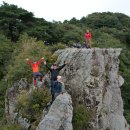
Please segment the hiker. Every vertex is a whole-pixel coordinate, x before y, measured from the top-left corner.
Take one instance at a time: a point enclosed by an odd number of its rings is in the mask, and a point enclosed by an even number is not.
[[[53,89],[54,97],[54,101],[59,94],[63,94],[65,91],[66,93],[65,88],[63,81],[63,78],[62,77],[58,75],[57,78],[57,79],[54,83]]]
[[[88,44],[86,42],[86,47],[87,49],[92,47],[90,42],[90,44]]]
[[[50,78],[51,82],[51,89],[52,101],[53,103],[54,99],[53,86],[55,81],[57,80],[57,76],[58,76],[61,69],[64,68],[67,63],[65,61],[63,65],[58,67],[57,64],[53,64],[51,67],[51,69],[46,62],[45,60],[44,62],[45,66],[50,70],[51,74],[51,80]]]
[[[34,81],[34,86],[37,87],[37,78],[40,77],[40,81],[42,82],[43,75],[42,77],[42,75],[39,71],[39,67],[42,61],[44,61],[44,57],[42,57],[39,61],[33,62],[31,62],[33,61],[27,58],[26,60],[29,65],[31,65],[33,73]]]
[[[91,48],[89,44],[85,42],[84,41],[82,48],[88,48],[86,49]]]
[[[51,102],[49,102],[46,106],[47,111],[51,105],[58,95],[62,94],[66,92],[65,87],[63,82],[63,78],[62,77],[58,75],[57,78],[57,79],[58,80],[54,81],[52,90],[51,91],[52,95],[53,93],[53,98]]]
[[[91,49],[92,45],[91,39],[92,35],[90,31],[88,29],[84,35],[86,39],[86,44],[88,47],[89,45]]]

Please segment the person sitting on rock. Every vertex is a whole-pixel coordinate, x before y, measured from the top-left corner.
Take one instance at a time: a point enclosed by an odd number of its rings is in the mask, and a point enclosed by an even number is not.
[[[41,63],[44,59],[44,57],[42,57],[39,61],[33,62],[31,62],[33,61],[27,58],[26,60],[29,65],[31,65],[33,73],[34,81],[34,86],[37,87],[37,80],[36,80],[39,76],[40,78],[41,83],[42,81],[43,76],[42,75],[39,71],[39,67]]]

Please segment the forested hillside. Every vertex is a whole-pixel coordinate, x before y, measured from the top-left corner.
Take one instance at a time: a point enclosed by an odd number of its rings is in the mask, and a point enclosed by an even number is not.
[[[86,29],[89,29],[92,33],[92,40],[94,44],[94,47],[107,48],[123,48],[120,58],[120,72],[125,80],[125,82],[121,88],[125,111],[124,114],[128,122],[130,123],[130,17],[124,14],[118,13],[107,12],[99,13],[94,13],[80,19],[72,18],[70,21],[66,20],[63,22],[58,21],[49,22],[42,18],[38,18],[34,17],[33,13],[21,8],[19,8],[15,5],[10,5],[6,3],[2,3],[4,4],[0,6],[0,122],[0,126],[6,123],[4,116],[4,103],[5,93],[6,89],[12,85],[15,81],[19,80],[24,77],[28,79],[30,83],[32,79],[31,68],[30,70],[25,62],[25,58],[32,58],[33,60],[37,60],[44,56],[46,60],[50,63],[52,63],[56,60],[56,56],[52,56],[53,52],[60,48],[64,48],[72,45],[72,44],[80,42],[81,44],[85,41],[84,36]],[[43,68],[43,73],[45,73],[47,69]]]

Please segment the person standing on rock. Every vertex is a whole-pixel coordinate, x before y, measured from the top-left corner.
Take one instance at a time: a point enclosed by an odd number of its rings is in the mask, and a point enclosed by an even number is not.
[[[92,43],[91,39],[92,35],[90,31],[88,29],[84,35],[86,40],[86,46],[90,46],[90,49],[92,47]]]
[[[60,70],[64,68],[67,63],[65,61],[63,65],[58,67],[57,64],[53,64],[51,68],[50,68],[46,62],[45,60],[44,62],[45,66],[50,70],[51,74],[51,93],[52,97],[52,101],[53,103],[55,94],[53,90],[54,83],[57,79],[57,77],[59,74]]]
[[[43,77],[39,70],[39,68],[41,64],[42,61],[44,61],[44,57],[42,57],[39,61],[33,62],[31,62],[33,61],[27,58],[27,60],[26,58],[27,64],[31,65],[33,73],[34,81],[34,86],[37,87],[37,78],[40,77],[40,80],[41,82]]]

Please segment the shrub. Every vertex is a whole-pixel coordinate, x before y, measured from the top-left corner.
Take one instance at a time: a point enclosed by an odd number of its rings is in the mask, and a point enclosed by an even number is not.
[[[74,109],[73,120],[73,124],[74,130],[81,130],[85,129],[87,125],[91,118],[91,112],[87,110],[87,108],[83,105],[79,105],[78,107]]]
[[[56,44],[52,46],[50,46],[51,51],[54,52],[58,50],[59,49],[65,49],[67,46],[65,44],[59,43],[57,44]]]
[[[130,110],[125,110],[125,113],[124,114],[129,124],[130,124]]]
[[[9,124],[5,126],[4,126],[2,130],[22,130],[22,127],[21,129],[20,125],[13,124]]]
[[[36,90],[32,90],[31,94],[30,94],[27,92],[22,90],[21,94],[18,99],[18,103],[16,109],[16,110],[19,114],[28,119],[32,122],[31,123],[35,121],[37,122],[39,121],[43,110],[46,105],[50,100],[51,99],[49,91],[47,88],[44,90],[40,88],[39,87],[38,91]]]
[[[107,127],[106,130],[110,130],[111,129]]]
[[[3,35],[0,34],[0,79],[4,77],[2,76],[5,76],[7,71],[6,68],[10,62],[9,62],[11,58],[12,53],[14,49],[14,45]]]
[[[49,59],[50,64],[51,63],[54,62],[57,58],[56,56],[52,56],[52,52],[44,45],[42,41],[37,41],[33,38],[26,37],[26,36],[19,40],[18,48],[14,51],[12,60],[12,64],[8,67],[8,73],[6,77],[8,81],[8,82],[11,86],[15,81],[22,79],[20,78],[27,78],[29,82],[32,82],[32,71],[31,67],[27,64],[25,59],[28,58],[32,60],[33,61],[37,61],[42,57],[46,58],[44,59]],[[41,72],[45,71],[44,72],[46,73],[46,69],[42,62],[41,67]]]
[[[1,80],[0,83],[0,121],[3,116],[5,111],[4,108],[5,110],[5,104],[4,99],[5,101],[5,95],[7,87],[7,82],[5,80]]]

